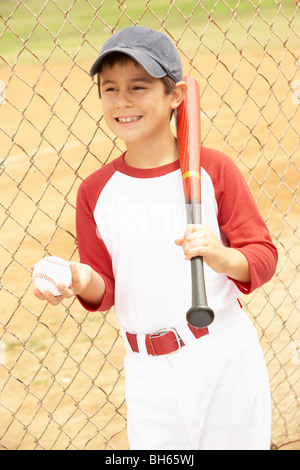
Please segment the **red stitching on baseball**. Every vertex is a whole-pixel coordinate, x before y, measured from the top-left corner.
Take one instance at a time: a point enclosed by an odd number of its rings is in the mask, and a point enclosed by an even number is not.
[[[38,279],[41,278],[39,279],[44,279],[48,281],[54,285],[56,287],[58,287],[58,285],[54,280],[54,279],[47,275],[43,273],[35,273],[33,277],[34,280]]]
[[[55,260],[47,258],[44,260],[50,263],[65,267],[70,267],[68,266],[70,265],[65,262],[59,260]]]

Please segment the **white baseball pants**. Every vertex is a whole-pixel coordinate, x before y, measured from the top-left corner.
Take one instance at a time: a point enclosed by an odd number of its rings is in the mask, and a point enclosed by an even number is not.
[[[254,327],[244,312],[238,307],[232,319],[218,328],[212,328],[208,335],[190,342],[178,352],[172,355],[154,357],[143,354],[128,352],[125,360],[126,380],[127,420],[129,442],[131,450],[268,450],[270,446],[271,422],[271,403],[268,377],[262,351]]]

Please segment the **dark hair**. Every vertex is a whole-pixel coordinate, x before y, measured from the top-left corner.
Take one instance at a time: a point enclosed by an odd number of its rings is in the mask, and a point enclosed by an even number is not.
[[[103,68],[106,67],[113,68],[116,64],[120,65],[124,65],[130,63],[130,62],[139,65],[137,61],[128,55],[121,52],[114,52],[107,55],[103,60],[97,73],[97,77],[98,93],[100,100],[101,98],[100,83],[100,75]],[[160,79],[164,86],[166,94],[169,95],[174,89],[177,83],[173,79],[166,75]],[[172,110],[170,117],[171,119],[175,111],[176,110]]]

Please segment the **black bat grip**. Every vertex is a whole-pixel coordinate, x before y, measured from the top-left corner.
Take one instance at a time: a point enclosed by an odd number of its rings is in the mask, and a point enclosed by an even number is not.
[[[207,305],[207,301],[205,285],[203,263],[203,258],[199,256],[191,259],[191,268],[192,290],[192,307],[188,311],[186,315],[187,322],[192,326],[198,328],[204,328],[210,325],[213,321],[215,316],[213,310]]]
[[[213,322],[215,317],[214,312],[208,305],[207,302],[204,274],[203,257],[198,256],[191,259],[191,270],[192,292],[192,306],[188,311],[186,315],[187,322],[192,326],[198,328],[204,328],[208,326]],[[202,223],[201,210],[201,204],[189,204],[187,209],[188,219],[188,223],[200,224]]]

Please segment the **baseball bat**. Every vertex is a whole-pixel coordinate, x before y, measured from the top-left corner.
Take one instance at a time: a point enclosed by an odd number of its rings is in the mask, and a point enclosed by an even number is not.
[[[183,79],[187,84],[188,88],[184,99],[177,110],[177,118],[176,125],[178,146],[187,214],[187,220],[188,224],[202,224],[201,177],[201,143],[200,120],[200,90],[198,82],[193,77],[184,77]],[[203,264],[203,257],[198,256],[191,259],[192,302],[192,306],[187,312],[186,317],[189,324],[197,328],[202,328],[206,327],[212,323],[214,319],[214,313],[207,303]]]

